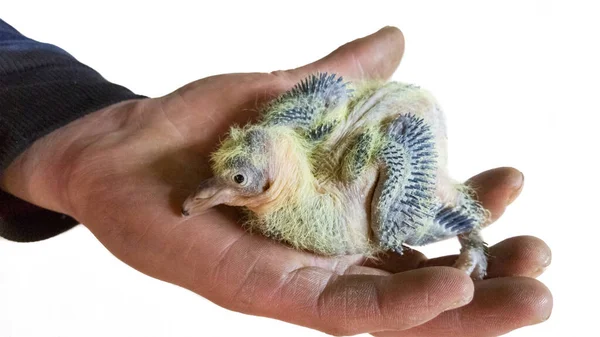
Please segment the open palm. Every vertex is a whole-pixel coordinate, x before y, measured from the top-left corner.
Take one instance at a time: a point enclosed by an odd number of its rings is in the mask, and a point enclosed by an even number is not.
[[[334,334],[378,333],[382,336],[495,336],[519,327],[539,322],[548,317],[552,306],[551,295],[543,285],[534,279],[549,262],[550,251],[541,240],[531,237],[518,237],[504,241],[490,248],[489,279],[474,283],[463,272],[446,266],[454,263],[454,256],[429,260],[414,250],[400,257],[392,255],[380,262],[364,261],[361,257],[325,258],[294,250],[258,235],[249,234],[241,228],[239,215],[231,208],[217,208],[200,217],[182,218],[179,206],[200,180],[209,176],[208,156],[217,146],[219,139],[232,124],[244,124],[256,117],[260,105],[288,89],[305,76],[316,71],[336,72],[347,78],[389,78],[401,60],[404,45],[402,35],[396,28],[386,28],[374,34],[341,47],[325,58],[301,68],[267,74],[261,73],[219,75],[194,82],[164,97],[123,102],[93,113],[62,128],[38,141],[7,170],[3,183],[9,191],[35,204],[71,215],[85,225],[118,258],[146,274],[187,288],[224,307],[250,314],[272,317]],[[513,168],[499,168],[471,178],[481,200],[496,220],[521,189],[522,175]],[[34,188],[16,188],[20,182]]]

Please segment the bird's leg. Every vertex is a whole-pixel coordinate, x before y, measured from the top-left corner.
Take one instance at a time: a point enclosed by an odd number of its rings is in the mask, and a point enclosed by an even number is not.
[[[482,279],[486,274],[487,265],[486,246],[480,233],[481,229],[489,217],[489,213],[483,207],[475,198],[474,192],[466,185],[459,185],[455,187],[457,194],[454,202],[454,206],[448,206],[438,211],[435,220],[436,224],[446,232],[455,233],[457,236],[461,245],[461,252],[455,264],[455,267],[463,270],[474,279]]]
[[[486,252],[487,250],[479,229],[475,229],[470,232],[457,235],[462,248],[459,256],[454,265],[455,267],[464,271],[474,279],[478,280],[482,279],[486,276],[487,260]]]
[[[365,170],[368,165],[373,159],[375,150],[375,136],[372,132],[366,132],[358,134],[352,141],[351,145],[346,150],[342,159],[341,168],[341,177],[343,181],[349,183],[355,181]]]

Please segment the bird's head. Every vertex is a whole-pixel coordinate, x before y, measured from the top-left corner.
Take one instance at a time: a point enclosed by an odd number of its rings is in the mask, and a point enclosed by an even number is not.
[[[218,150],[211,155],[212,167],[214,176],[200,183],[195,192],[187,198],[182,207],[182,214],[185,216],[199,214],[214,206],[221,204],[233,206],[247,206],[257,202],[267,192],[274,177],[270,171],[272,156],[272,142],[267,129],[259,125],[246,128],[232,128],[228,136],[222,143]]]

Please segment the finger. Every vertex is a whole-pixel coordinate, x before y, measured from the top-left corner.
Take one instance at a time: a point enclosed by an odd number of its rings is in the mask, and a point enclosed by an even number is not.
[[[475,191],[479,200],[486,209],[490,211],[491,215],[491,220],[488,225],[497,220],[504,212],[507,206],[511,204],[518,196],[523,188],[524,178],[523,174],[519,171],[513,168],[507,167],[500,167],[483,172],[469,179],[466,184],[472,187]]]
[[[288,276],[284,285],[280,287],[277,295],[267,298],[259,296],[249,313],[271,317],[320,330],[333,335],[350,335],[387,329],[406,329],[430,320],[445,310],[458,307],[470,301],[474,285],[468,277],[454,268],[432,268],[416,270],[388,276],[372,275],[334,275],[322,269],[309,267],[297,270]],[[274,302],[273,297],[281,300]]]
[[[553,301],[550,291],[539,281],[529,278],[499,278],[478,282],[475,288],[475,295],[473,301],[467,305],[457,309],[444,312],[429,322],[406,331],[386,332],[373,334],[378,337],[390,337],[453,336],[475,337],[498,336],[518,328],[539,323],[548,319],[552,311]]]
[[[551,251],[544,241],[532,236],[521,236],[507,239],[489,248],[488,267],[488,278],[512,276],[537,277],[551,264]],[[427,260],[422,263],[423,267],[440,266],[452,266],[459,255],[451,255]]]
[[[390,78],[398,66],[403,55],[404,51],[404,38],[402,32],[397,28],[388,26],[372,34],[345,44],[323,58],[317,61],[302,67],[282,72],[274,72],[278,75],[283,74],[289,81],[293,85],[311,73],[320,72],[329,72],[339,74],[350,79],[377,79],[386,80]]]
[[[490,251],[488,260],[490,264],[488,271],[488,278],[512,276],[539,277],[551,263],[552,255],[549,246],[543,241],[535,237],[529,236],[522,236],[505,240],[495,245],[493,250]]]

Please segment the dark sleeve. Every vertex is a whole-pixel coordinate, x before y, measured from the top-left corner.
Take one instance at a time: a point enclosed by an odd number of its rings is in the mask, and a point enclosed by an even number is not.
[[[0,175],[18,155],[29,147],[34,141],[84,115],[121,101],[143,97],[135,94],[123,87],[109,82],[92,69],[82,64],[63,50],[53,45],[38,42],[23,36],[12,27],[0,19]],[[46,239],[72,228],[78,223],[70,217],[40,208],[0,191],[0,236],[13,241],[34,241]]]

